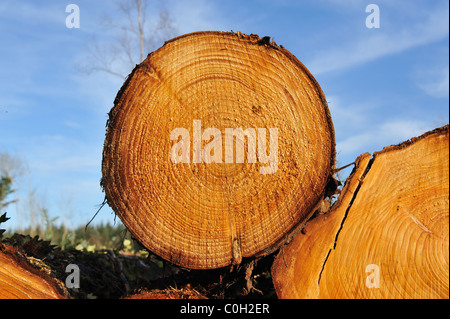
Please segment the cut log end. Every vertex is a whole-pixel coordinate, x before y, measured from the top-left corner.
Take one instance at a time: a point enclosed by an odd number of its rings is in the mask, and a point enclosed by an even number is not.
[[[368,153],[359,157],[354,171],[347,181],[338,203],[330,213],[318,217],[308,222],[306,234],[300,235],[277,256],[272,268],[274,285],[280,298],[439,298],[449,298],[449,129],[448,125],[401,144],[384,148],[381,152],[376,152],[371,160]]]
[[[280,242],[296,227],[309,217],[313,208],[325,195],[327,185],[333,174],[335,158],[334,130],[325,97],[319,85],[303,64],[285,49],[256,36],[222,32],[196,32],[168,41],[133,70],[117,96],[109,117],[103,154],[102,183],[108,203],[135,237],[149,250],[178,265],[195,269],[217,268],[240,262],[243,257],[253,256]]]
[[[16,247],[0,245],[0,299],[61,299],[66,298],[67,294],[64,290],[62,284],[52,277],[41,270],[37,269],[30,265],[25,257],[19,253]]]

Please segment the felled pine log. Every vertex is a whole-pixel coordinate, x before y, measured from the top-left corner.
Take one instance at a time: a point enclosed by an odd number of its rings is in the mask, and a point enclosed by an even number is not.
[[[30,259],[21,253],[17,247],[2,245],[0,243],[0,299],[60,299],[67,298],[68,294],[63,284],[53,276],[37,265],[33,265]],[[42,265],[39,259],[35,260]]]
[[[348,179],[337,203],[331,211],[311,220],[301,234],[297,235],[293,242],[281,249],[272,267],[273,282],[279,298],[449,298],[449,126],[447,125],[396,146],[387,147],[371,156],[367,153],[358,157],[353,173]]]
[[[199,269],[217,268],[240,263],[242,258],[265,255],[275,250],[312,215],[323,199],[335,190],[333,175],[335,159],[334,129],[325,97],[318,83],[302,63],[292,54],[266,37],[227,32],[199,32],[181,36],[166,42],[161,48],[152,53],[132,71],[117,96],[109,116],[103,154],[101,183],[108,203],[137,240],[152,252],[175,264],[188,268]]]

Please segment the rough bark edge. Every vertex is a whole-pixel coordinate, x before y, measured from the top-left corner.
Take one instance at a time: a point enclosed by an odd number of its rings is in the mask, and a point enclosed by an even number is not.
[[[379,155],[387,152],[404,149],[413,144],[429,136],[434,135],[438,135],[442,134],[449,135],[449,124],[446,125],[427,132],[417,137],[413,137],[410,139],[395,145],[388,146],[384,147],[381,151],[374,152],[373,155],[373,161]]]

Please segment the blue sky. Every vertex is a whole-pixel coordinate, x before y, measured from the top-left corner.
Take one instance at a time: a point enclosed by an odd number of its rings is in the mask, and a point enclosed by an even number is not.
[[[237,1],[221,1],[203,0],[181,1],[170,0],[164,3],[176,26],[175,35],[202,30],[238,31],[272,37],[302,61],[319,82],[328,100],[336,132],[338,167],[350,163],[361,153],[379,151],[385,146],[399,143],[449,122],[449,6],[446,0],[424,1],[383,0]],[[83,74],[76,70],[76,65],[87,58],[87,45],[94,37],[101,41],[110,39],[114,31],[100,26],[106,14],[119,23],[122,19],[112,1],[4,1],[0,3],[0,150],[23,159],[29,170],[23,180],[17,182],[19,202],[8,207],[9,227],[26,226],[30,221],[26,211],[27,192],[32,188],[41,205],[48,208],[50,216],[74,226],[86,224],[93,215],[104,196],[99,185],[101,174],[101,159],[107,114],[123,81],[106,73]],[[80,28],[67,29],[65,22],[67,15],[65,8],[72,2],[80,7]],[[372,3],[378,5],[380,12],[380,28],[366,28],[366,6]],[[110,207],[104,207],[94,222],[113,222],[114,218]]]

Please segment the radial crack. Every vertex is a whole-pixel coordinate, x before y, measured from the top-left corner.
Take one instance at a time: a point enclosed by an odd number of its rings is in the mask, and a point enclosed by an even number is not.
[[[359,180],[359,184],[357,186],[347,207],[344,214],[339,227],[336,233],[333,245],[333,247],[329,249],[329,250],[323,263],[319,274],[318,281],[318,285],[320,285],[320,280],[326,264],[330,255],[332,250],[335,250],[338,238],[340,233],[343,228],[344,223],[353,204],[356,198],[361,186],[362,185],[365,178],[371,167],[374,160],[374,156],[370,160],[366,169]]]

